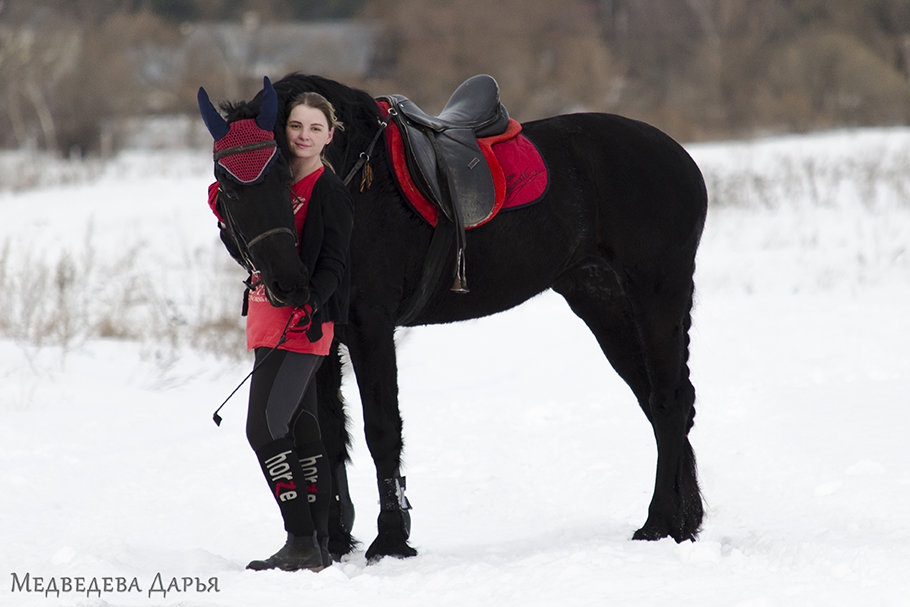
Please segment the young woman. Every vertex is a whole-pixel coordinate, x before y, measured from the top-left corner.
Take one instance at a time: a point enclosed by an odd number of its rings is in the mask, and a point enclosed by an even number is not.
[[[246,433],[279,508],[287,535],[286,544],[268,559],[251,561],[248,569],[319,570],[332,564],[328,549],[328,512],[332,488],[318,421],[314,375],[333,340],[335,323],[346,322],[349,290],[349,243],[353,219],[352,200],[341,180],[326,163],[323,153],[337,130],[343,129],[331,104],[318,93],[303,93],[288,102],[286,130],[293,184],[289,202],[294,210],[301,259],[310,272],[310,299],[303,308],[275,307],[268,302],[261,284],[249,293],[247,344],[255,353],[255,370],[251,380]],[[283,336],[285,340],[272,352]]]

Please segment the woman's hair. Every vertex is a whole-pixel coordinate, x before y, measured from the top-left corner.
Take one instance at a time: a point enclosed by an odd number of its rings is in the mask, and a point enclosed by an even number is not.
[[[334,107],[325,97],[318,93],[314,92],[305,92],[297,95],[290,100],[286,107],[286,115],[290,115],[291,111],[296,107],[301,105],[321,111],[326,118],[329,129],[344,130],[344,126],[337,116]],[[334,172],[334,168],[326,157],[325,147],[321,154],[321,161]]]

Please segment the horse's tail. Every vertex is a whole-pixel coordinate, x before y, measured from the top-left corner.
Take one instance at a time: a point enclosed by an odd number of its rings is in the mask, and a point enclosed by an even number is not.
[[[696,412],[696,390],[690,378],[690,369],[689,364],[691,339],[690,334],[692,323],[692,313],[695,302],[695,287],[694,278],[695,264],[693,251],[692,279],[690,283],[687,310],[683,320],[683,342],[682,363],[683,383],[689,391],[689,399],[690,405],[686,428],[686,434],[680,472],[678,476],[679,492],[682,501],[681,506],[682,522],[687,528],[682,529],[681,537],[696,538],[700,531],[704,513],[704,497],[696,480],[698,476],[696,457],[688,437],[689,432],[693,429]]]

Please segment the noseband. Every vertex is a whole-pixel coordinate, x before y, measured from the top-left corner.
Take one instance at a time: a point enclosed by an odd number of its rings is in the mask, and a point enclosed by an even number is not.
[[[246,240],[237,228],[236,223],[231,216],[227,203],[223,209],[230,230],[238,244],[248,270],[252,274],[259,275],[258,271],[253,264],[248,252],[253,246],[270,237],[281,234],[288,234],[293,237],[297,246],[297,236],[296,231],[284,226],[268,229],[251,239]],[[222,158],[244,153],[277,147],[277,142],[272,138],[265,140],[227,147],[213,152],[213,158],[217,166]],[[270,157],[265,165],[260,169],[258,179],[263,178],[272,159]],[[222,166],[234,179],[238,179],[229,168]]]
[[[293,238],[295,248],[297,244],[297,232],[291,229],[283,226],[268,229],[250,239],[246,239],[239,229],[229,209],[229,204],[222,204],[221,209],[224,220],[224,224],[237,246],[241,259],[242,264],[250,275],[246,283],[248,290],[254,290],[261,281],[261,273],[256,267],[251,256],[252,247],[274,236],[285,234]],[[266,297],[273,305],[280,306],[290,305],[272,292],[266,284],[262,283],[264,288]]]

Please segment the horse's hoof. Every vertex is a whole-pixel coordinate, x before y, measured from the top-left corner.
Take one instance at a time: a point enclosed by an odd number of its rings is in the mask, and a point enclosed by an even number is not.
[[[328,546],[328,550],[334,561],[339,562],[344,556],[353,553],[361,544],[348,533],[337,537],[333,536],[329,538]]]
[[[642,541],[656,541],[668,536],[668,533],[646,524],[646,525],[639,529],[633,534],[632,539]]]
[[[374,564],[386,556],[397,558],[409,558],[417,555],[417,551],[407,543],[406,539],[398,538],[390,538],[378,536],[371,545],[366,553],[366,559],[369,564]]]
[[[658,525],[647,522],[644,526],[636,531],[633,535],[632,540],[655,541],[668,537],[672,537],[678,544],[684,541],[695,541],[696,537],[695,534],[679,531],[675,532],[671,530],[666,526]]]

